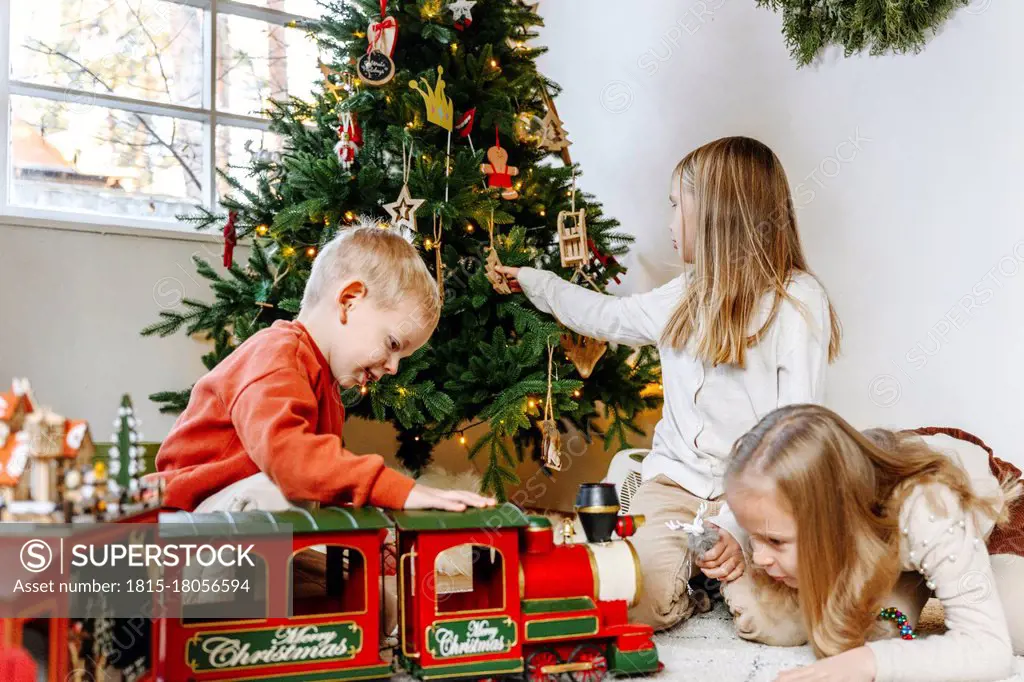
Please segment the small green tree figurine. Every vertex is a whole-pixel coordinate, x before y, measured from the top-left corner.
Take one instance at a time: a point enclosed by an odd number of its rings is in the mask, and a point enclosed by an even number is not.
[[[142,422],[135,417],[130,395],[126,394],[122,397],[118,415],[114,422],[115,433],[111,438],[113,444],[109,451],[108,471],[110,479],[108,489],[111,494],[118,495],[123,490],[127,490],[131,498],[137,498],[141,493],[141,477],[145,473],[144,450],[141,444],[142,436],[136,429]]]

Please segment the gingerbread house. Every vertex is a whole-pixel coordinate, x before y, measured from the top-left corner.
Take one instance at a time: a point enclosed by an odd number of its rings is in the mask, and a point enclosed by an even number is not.
[[[96,450],[86,421],[67,419],[46,408],[36,408],[32,401],[27,380],[15,380],[10,391],[0,396],[4,419],[0,424],[0,497],[6,506],[25,501],[58,504],[63,496],[66,475],[72,471],[79,472],[88,467]]]

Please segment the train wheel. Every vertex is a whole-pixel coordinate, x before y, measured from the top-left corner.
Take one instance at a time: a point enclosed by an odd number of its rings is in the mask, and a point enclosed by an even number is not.
[[[590,644],[585,644],[578,646],[569,659],[569,663],[588,663],[592,666],[589,670],[575,671],[571,673],[571,679],[575,682],[599,682],[604,679],[608,671],[608,661],[603,651],[597,646]]]
[[[524,679],[528,682],[557,682],[560,676],[556,674],[551,674],[543,672],[543,667],[551,665],[556,665],[562,662],[554,651],[543,649],[534,652],[527,658],[525,668]]]

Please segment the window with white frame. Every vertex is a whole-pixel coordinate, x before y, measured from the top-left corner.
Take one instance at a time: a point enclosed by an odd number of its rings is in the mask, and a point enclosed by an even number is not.
[[[281,140],[267,129],[265,111],[273,100],[296,96],[308,99],[318,75],[316,42],[297,24],[323,11],[317,0],[0,0],[0,172],[0,214],[102,223],[181,228],[174,215],[193,212],[198,204],[216,210],[218,197],[228,189],[214,170],[246,166],[255,153],[280,151]],[[240,169],[233,174],[244,182],[255,182]]]

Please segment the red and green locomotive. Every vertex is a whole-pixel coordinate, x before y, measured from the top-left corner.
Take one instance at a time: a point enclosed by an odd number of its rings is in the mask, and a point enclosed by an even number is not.
[[[598,681],[607,674],[640,675],[661,670],[651,627],[628,622],[627,611],[642,590],[640,565],[628,538],[611,540],[609,532],[599,532],[601,542],[555,544],[552,523],[544,516],[529,516],[511,504],[462,512],[384,512],[373,507],[206,514],[161,513],[160,536],[169,539],[238,530],[239,538],[290,530],[290,560],[258,562],[256,568],[231,578],[250,580],[244,617],[209,595],[193,605],[181,591],[166,591],[157,598],[183,600],[170,608],[183,617],[153,619],[142,638],[146,650],[130,675],[105,674],[107,682],[138,680],[176,682],[259,680],[279,682],[390,679],[397,667],[417,679],[508,679]],[[76,680],[64,644],[50,645],[54,658],[48,666],[48,680]],[[7,644],[19,644],[26,622],[10,619],[0,623]],[[610,508],[597,510],[626,536],[633,523]],[[74,625],[55,619],[53,624],[74,636]],[[385,561],[390,546],[395,549],[393,562]],[[270,617],[270,613],[289,613],[289,617]],[[225,592],[223,600],[240,598]]]

